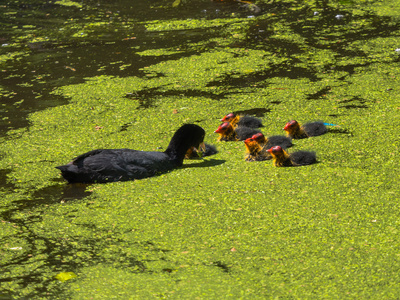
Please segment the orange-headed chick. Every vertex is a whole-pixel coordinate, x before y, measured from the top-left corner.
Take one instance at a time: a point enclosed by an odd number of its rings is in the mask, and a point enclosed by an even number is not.
[[[254,139],[252,138],[248,138],[243,142],[245,143],[246,151],[245,160],[248,161],[262,161],[267,160],[272,158],[272,157],[266,150],[262,148],[258,142]]]
[[[316,163],[316,156],[315,152],[305,151],[299,151],[289,154],[279,146],[275,146],[267,150],[272,156],[273,161],[275,166],[279,167],[286,166],[297,166],[308,165]]]
[[[259,131],[251,128],[245,127],[238,127],[234,128],[229,122],[225,122],[219,126],[214,132],[219,134],[219,136],[218,140],[221,141],[233,141],[244,140],[248,138],[253,136],[254,134],[259,133]]]
[[[226,115],[221,119],[221,122],[229,122],[234,127],[238,126],[242,126],[252,128],[256,128],[263,127],[262,122],[260,119],[250,116],[240,116],[233,113],[230,113]]]
[[[324,134],[328,131],[326,127],[326,125],[334,126],[338,126],[337,125],[325,123],[320,121],[312,122],[307,123],[301,126],[296,120],[293,120],[289,122],[284,126],[283,130],[285,130],[288,136],[295,139],[300,139],[309,137],[314,136],[318,136]]]
[[[265,137],[262,133],[258,133],[252,136],[253,140],[254,139],[266,150],[274,146],[278,146],[278,145],[285,149],[292,146],[292,142],[291,138],[283,136],[277,136]]]

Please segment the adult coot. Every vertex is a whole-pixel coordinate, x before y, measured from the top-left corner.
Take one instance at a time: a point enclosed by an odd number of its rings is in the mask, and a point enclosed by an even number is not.
[[[267,150],[272,156],[273,161],[275,166],[279,167],[286,166],[297,166],[308,165],[312,164],[316,162],[316,156],[315,152],[305,151],[299,151],[289,154],[279,146],[275,146]]]
[[[186,152],[192,147],[204,146],[203,140],[205,135],[204,129],[194,124],[185,124],[176,131],[171,140],[167,148],[164,152],[147,151],[141,151],[129,149],[99,149],[88,152],[77,157],[71,162],[66,165],[55,167],[62,171],[62,176],[70,183],[101,183],[139,179],[153,176],[157,174],[164,173],[182,165]]]
[[[246,115],[244,116],[237,115],[233,113],[230,113],[226,115],[221,119],[221,122],[227,122],[231,123],[232,126],[242,126],[246,127],[255,128],[263,127],[263,125],[261,119]]]
[[[260,132],[260,131],[247,127],[245,127],[239,126],[235,128],[228,122],[226,122],[222,124],[213,132],[220,134],[218,140],[223,141],[233,141],[244,140],[251,137],[255,134]]]

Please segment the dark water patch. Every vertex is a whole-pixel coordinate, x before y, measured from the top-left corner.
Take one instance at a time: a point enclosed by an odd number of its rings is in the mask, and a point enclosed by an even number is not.
[[[15,186],[11,180],[9,180],[8,176],[12,171],[8,169],[1,169],[0,172],[0,188],[7,190],[11,190],[15,189]]]
[[[329,6],[327,1],[322,11],[317,11],[317,15],[311,16],[315,13],[305,8],[296,13],[285,15],[292,29],[306,39],[308,45],[317,48],[329,49],[336,52],[341,57],[367,57],[367,55],[362,49],[349,49],[349,44],[361,40],[363,41],[380,37],[386,37],[393,36],[393,32],[400,29],[400,23],[396,23],[392,18],[385,16],[379,16],[372,12],[365,9],[362,14],[354,15],[344,6],[342,10]],[[343,27],[338,35],[339,26]],[[355,24],[349,29],[350,23]],[[293,22],[295,17],[298,22]]]
[[[326,96],[326,94],[330,92],[332,87],[328,86],[314,93],[308,94],[307,95],[306,99],[311,100],[315,100],[320,99]]]
[[[81,10],[74,7],[66,7],[50,4],[45,6],[43,1],[34,1],[20,10],[18,0],[7,4],[7,11],[17,13],[4,16],[3,24],[8,24],[5,40],[10,42],[9,46],[0,47],[0,54],[7,54],[19,51],[25,53],[16,59],[7,61],[3,68],[0,84],[7,89],[3,96],[5,106],[0,110],[0,135],[11,129],[25,127],[29,125],[26,119],[27,114],[49,107],[66,104],[68,100],[50,93],[57,87],[85,82],[85,78],[101,75],[150,77],[148,73],[143,71],[144,67],[164,61],[177,59],[199,53],[198,49],[188,49],[189,45],[207,41],[212,36],[217,36],[218,32],[211,30],[196,30],[157,32],[148,32],[144,26],[136,23],[133,31],[132,16],[121,17],[116,10],[124,5],[131,7],[135,15],[142,9],[154,12],[153,5],[145,1],[136,1],[134,5],[129,1],[123,1],[117,5],[92,1],[82,3],[86,8]],[[158,48],[184,49],[177,54],[154,56],[139,55],[135,53]],[[94,26],[87,32],[84,28],[91,11],[98,12],[95,17],[91,16],[89,21],[108,25]],[[27,37],[31,36],[46,35],[46,41],[32,41]],[[85,38],[72,37],[72,33],[81,30]],[[160,9],[153,17],[157,19],[166,10]],[[141,14],[148,22],[149,14]],[[28,21],[27,16],[37,16]],[[18,34],[25,38],[16,40]],[[173,9],[175,14],[179,13],[179,9]],[[72,21],[71,16],[75,21],[65,22],[66,18]],[[123,25],[132,22],[131,27]],[[93,4],[90,10],[87,4]],[[149,74],[153,77],[158,75]]]

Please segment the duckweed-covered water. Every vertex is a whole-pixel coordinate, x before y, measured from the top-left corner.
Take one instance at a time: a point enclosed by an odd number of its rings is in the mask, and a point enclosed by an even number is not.
[[[83,1],[13,1],[1,5],[0,63],[1,67],[0,152],[0,266],[0,299],[171,299],[368,298],[395,299],[399,297],[398,174],[399,55],[400,13],[398,1],[258,1],[254,4],[222,1]],[[206,130],[206,142],[217,146],[219,154],[185,162],[183,167],[166,174],[137,181],[87,185],[68,185],[54,167],[66,163],[79,154],[97,148],[128,148],[162,152],[172,135],[184,123],[196,123]],[[240,142],[217,142],[215,131],[224,115],[232,111],[256,115],[263,120],[262,132],[267,135],[283,134],[283,125],[292,118],[302,122],[320,120],[339,125],[323,136],[294,141],[295,146],[288,151],[305,150],[317,151],[318,164],[294,168],[275,168],[270,161],[244,162],[244,145]]]

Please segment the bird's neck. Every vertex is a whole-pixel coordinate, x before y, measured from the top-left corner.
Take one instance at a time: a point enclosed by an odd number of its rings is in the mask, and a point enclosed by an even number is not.
[[[302,126],[298,125],[300,126],[295,127],[289,134],[290,137],[298,139],[305,138],[307,137],[307,135],[302,127]]]
[[[246,145],[246,153],[250,155],[257,155],[262,149],[260,145],[258,144],[255,144],[251,145]]]
[[[290,158],[288,153],[287,152],[283,150],[282,153],[273,156],[274,165],[278,167],[285,166],[290,166],[291,164]]]
[[[235,116],[230,122],[230,123],[234,128],[236,126],[240,119],[240,117],[239,116]]]
[[[236,133],[233,129],[234,128],[229,128],[226,132],[222,133],[219,133],[219,140],[222,141],[235,141],[237,140]]]
[[[188,150],[191,148],[189,144],[183,140],[176,140],[173,138],[170,143],[166,150],[163,152],[166,154],[170,157],[171,161],[173,161],[176,165],[181,166],[183,163],[184,158]]]

